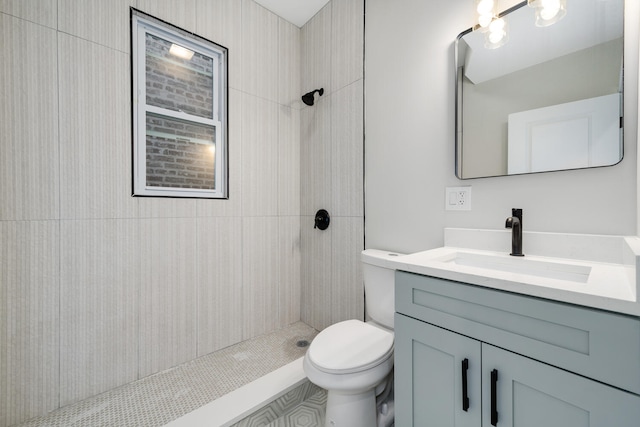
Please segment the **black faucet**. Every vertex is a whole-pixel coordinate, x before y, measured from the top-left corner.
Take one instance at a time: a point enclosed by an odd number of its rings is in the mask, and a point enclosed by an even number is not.
[[[510,254],[512,256],[525,256],[522,252],[522,209],[512,208],[512,216],[507,218],[506,221],[505,228],[512,228],[512,250]]]

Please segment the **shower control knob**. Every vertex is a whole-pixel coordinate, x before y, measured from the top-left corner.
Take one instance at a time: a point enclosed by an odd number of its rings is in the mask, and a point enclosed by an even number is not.
[[[316,212],[315,217],[315,223],[314,228],[317,228],[321,230],[324,230],[328,228],[330,223],[330,217],[329,212],[323,209],[321,209]]]

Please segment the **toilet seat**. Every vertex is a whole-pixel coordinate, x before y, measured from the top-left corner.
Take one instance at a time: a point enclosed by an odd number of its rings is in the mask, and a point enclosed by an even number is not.
[[[312,342],[307,353],[308,359],[318,370],[332,374],[349,374],[368,370],[386,361],[393,353],[394,335],[390,332],[358,320],[347,320],[333,325],[320,332]]]

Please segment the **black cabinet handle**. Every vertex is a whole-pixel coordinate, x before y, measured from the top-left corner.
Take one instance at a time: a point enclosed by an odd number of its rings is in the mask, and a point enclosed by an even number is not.
[[[469,405],[468,389],[467,378],[467,373],[469,365],[469,361],[466,357],[462,362],[462,407],[464,411],[468,411]]]
[[[491,425],[496,426],[498,422],[497,399],[497,391],[498,371],[495,369],[491,371]]]

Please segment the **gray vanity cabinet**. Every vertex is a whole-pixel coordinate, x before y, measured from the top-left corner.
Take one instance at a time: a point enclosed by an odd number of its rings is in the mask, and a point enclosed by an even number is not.
[[[395,318],[395,354],[395,401],[396,409],[395,426],[439,426],[478,427],[481,417],[481,342],[396,313]],[[463,379],[466,374],[467,388],[463,390]],[[464,404],[462,396],[469,397],[468,405]],[[463,363],[468,366],[463,375]]]
[[[483,396],[491,396],[491,372],[498,371],[496,386],[496,410],[498,414],[498,426],[536,427],[605,427],[620,426],[631,427],[640,426],[640,397],[609,386],[484,343],[482,348],[483,364]],[[483,426],[491,426],[491,401],[483,407]]]
[[[396,278],[395,350],[396,406],[396,426],[516,427],[639,427],[640,420],[640,319],[573,306],[410,273],[398,272]]]

